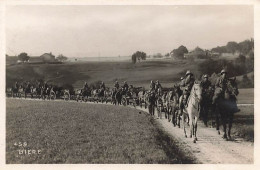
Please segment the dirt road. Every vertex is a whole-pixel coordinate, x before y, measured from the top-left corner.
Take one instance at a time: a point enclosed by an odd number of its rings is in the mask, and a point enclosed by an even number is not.
[[[200,163],[207,164],[250,164],[254,163],[254,146],[252,142],[247,142],[242,139],[237,139],[233,141],[227,141],[221,138],[221,136],[217,134],[216,128],[207,128],[199,121],[197,135],[198,139],[197,143],[193,143],[192,138],[185,138],[184,135],[183,128],[174,127],[173,124],[163,117],[162,119],[158,119],[157,112],[155,114],[155,118],[166,132],[174,138],[178,140],[186,149],[190,150]],[[143,108],[136,108],[138,109],[147,112],[147,110]],[[189,136],[189,130],[187,132],[188,136]]]

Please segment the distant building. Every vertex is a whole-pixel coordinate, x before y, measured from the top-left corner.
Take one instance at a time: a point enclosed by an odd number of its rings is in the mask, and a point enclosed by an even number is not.
[[[39,57],[43,60],[42,61],[47,63],[50,62],[55,62],[56,60],[55,61],[55,57],[56,56],[52,55],[51,51],[50,53],[45,53]]]

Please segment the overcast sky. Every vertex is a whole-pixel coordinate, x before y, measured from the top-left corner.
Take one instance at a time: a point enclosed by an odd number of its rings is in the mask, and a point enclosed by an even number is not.
[[[198,46],[204,49],[210,49],[214,47],[224,45],[229,41],[242,41],[250,38],[254,36],[254,31],[253,6],[42,6],[7,6],[6,13],[6,46],[7,54],[12,55],[17,55],[22,52],[26,52],[30,55],[36,56],[47,52],[51,52],[56,55],[61,54],[70,57],[86,57],[105,56],[123,56],[132,55],[135,51],[140,50],[149,54],[160,53],[164,54],[181,45],[185,45],[190,50]]]

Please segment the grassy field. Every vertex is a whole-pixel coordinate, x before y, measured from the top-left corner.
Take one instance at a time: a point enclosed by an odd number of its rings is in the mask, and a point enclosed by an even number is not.
[[[27,80],[42,79],[47,80],[51,83],[60,85],[65,84],[71,84],[77,88],[83,86],[84,81],[91,83],[97,81],[104,81],[107,86],[112,86],[115,80],[117,80],[121,83],[126,80],[135,86],[143,86],[148,87],[151,80],[159,80],[166,86],[171,86],[175,82],[179,82],[180,77],[185,75],[186,70],[189,69],[196,74],[200,74],[197,71],[197,67],[198,63],[192,63],[185,61],[162,60],[160,61],[147,61],[135,64],[135,65],[130,62],[86,62],[76,63],[78,62],[59,64],[38,64],[32,65],[26,64],[6,66],[6,81],[7,86],[11,86],[15,81],[20,80]]]
[[[232,135],[238,137],[244,138],[245,140],[252,141],[253,143],[254,139],[254,107],[252,106],[240,106],[239,108],[241,111],[237,113],[235,113],[234,117],[234,121],[232,129]]]
[[[254,104],[254,89],[252,88],[248,89],[239,89],[239,95],[237,96],[237,100],[239,104]]]
[[[72,102],[31,101],[12,99],[7,99],[6,128],[6,159],[8,164],[13,163],[103,163],[171,163],[175,164],[180,163],[193,163],[197,161],[193,159],[191,154],[184,153],[171,138],[158,128],[156,122],[151,117],[144,113],[139,114],[139,111],[128,107],[118,106],[89,104]],[[41,150],[41,154],[19,154],[19,150]],[[27,145],[19,146],[19,142],[25,143],[26,141]]]

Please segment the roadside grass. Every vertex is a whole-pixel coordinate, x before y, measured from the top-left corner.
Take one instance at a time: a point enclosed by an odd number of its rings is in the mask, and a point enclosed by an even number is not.
[[[34,101],[11,99],[6,99],[6,164],[28,164],[65,163],[69,164],[86,163],[90,164],[97,163],[108,164],[113,163],[117,164],[136,163],[140,164],[147,163],[160,163],[169,164],[192,163],[197,161],[193,159],[191,154],[187,155],[178,146],[177,141],[173,141],[170,137],[158,128],[158,126],[151,117],[144,113],[128,107],[70,102]],[[42,154],[19,155],[18,149],[40,149]],[[21,142],[27,142],[27,146],[17,146],[13,144]]]
[[[243,104],[254,104],[254,88],[250,88],[248,89],[239,89],[239,96],[238,94],[237,99],[238,103]]]
[[[240,106],[239,108],[241,111],[237,113],[235,113],[234,117],[234,121],[232,129],[232,132],[233,136],[238,137],[240,137],[244,139],[245,140],[249,141],[254,142],[254,106]]]

